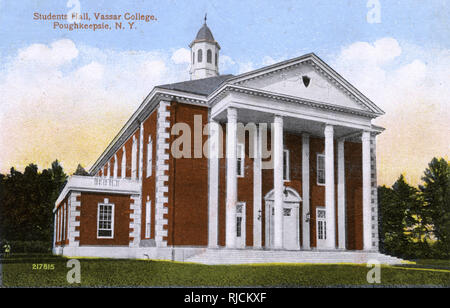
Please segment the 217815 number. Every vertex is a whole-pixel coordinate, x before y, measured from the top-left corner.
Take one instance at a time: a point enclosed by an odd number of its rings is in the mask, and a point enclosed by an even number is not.
[[[55,269],[55,265],[53,264],[32,264],[32,270],[53,270]]]

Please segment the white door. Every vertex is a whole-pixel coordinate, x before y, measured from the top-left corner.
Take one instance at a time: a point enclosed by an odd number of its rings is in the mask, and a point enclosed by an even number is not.
[[[246,207],[244,202],[238,202],[236,206],[236,248],[245,248],[246,240]]]
[[[283,206],[283,248],[290,250],[296,250],[300,248],[299,239],[299,223],[298,219],[299,205],[298,203],[289,203],[285,202]]]
[[[299,203],[295,202],[283,202],[283,223],[282,227],[283,239],[283,248],[290,250],[297,250],[300,248],[299,239]],[[272,201],[266,201],[266,247],[270,248],[274,248],[274,207]]]
[[[324,207],[318,207],[316,210],[316,230],[317,244],[317,248],[322,248],[326,247],[326,236],[327,238],[326,229],[326,211]]]

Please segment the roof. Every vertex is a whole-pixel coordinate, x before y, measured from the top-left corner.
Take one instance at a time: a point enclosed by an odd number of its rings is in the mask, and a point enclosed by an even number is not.
[[[221,75],[213,77],[187,81],[169,84],[161,85],[157,86],[158,88],[181,91],[196,94],[208,96],[210,94],[219,87],[222,83],[231,78],[235,76],[231,74]]]
[[[195,40],[206,40],[208,41],[215,42],[214,38],[211,31],[205,22],[198,32],[196,37]]]

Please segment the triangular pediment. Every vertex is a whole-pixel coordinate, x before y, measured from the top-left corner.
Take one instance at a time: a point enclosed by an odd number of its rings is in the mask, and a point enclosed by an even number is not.
[[[310,53],[310,55],[272,65],[268,67],[238,76],[229,81],[229,83],[276,94],[290,96],[342,107],[347,108],[382,114],[384,112],[374,104],[346,81],[315,55]]]

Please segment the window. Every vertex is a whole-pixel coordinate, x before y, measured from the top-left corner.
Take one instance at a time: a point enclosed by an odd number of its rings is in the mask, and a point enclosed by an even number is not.
[[[195,52],[193,52],[192,63],[195,64]]]
[[[245,155],[245,151],[244,144],[237,144],[237,176],[240,177],[244,177],[244,167]]]
[[[146,173],[147,177],[150,177],[152,174],[152,163],[153,147],[153,143],[150,135],[149,137],[147,147],[147,169]]]
[[[207,51],[207,63],[212,63],[212,52],[209,48]]]
[[[283,180],[285,181],[289,181],[290,179],[290,169],[289,154],[289,150],[284,150],[283,155]]]
[[[98,226],[97,237],[100,238],[113,238],[114,220],[114,204],[107,204],[108,200],[106,199],[105,198],[105,203],[102,203],[98,204]]]
[[[317,157],[317,184],[321,185],[325,185],[325,155],[321,154],[318,154]]]
[[[218,55],[219,54],[215,53],[215,65],[217,68],[218,64]]]
[[[283,208],[283,216],[291,216],[291,208]]]
[[[319,240],[325,240],[327,235],[326,234],[326,212],[325,210],[317,209],[317,229],[318,234],[317,235]]]
[[[241,237],[242,231],[241,233],[242,227],[242,217],[238,217],[240,216],[236,217],[236,224],[237,222],[236,229],[236,235],[237,237]]]
[[[148,200],[148,196],[147,198],[146,206],[145,221],[145,236],[146,238],[150,238],[151,234],[151,201]]]
[[[318,221],[318,239],[321,240],[325,240],[326,238],[326,222],[324,221]]]
[[[200,48],[197,53],[198,55],[198,57],[197,62],[200,63],[202,62],[202,51]]]

